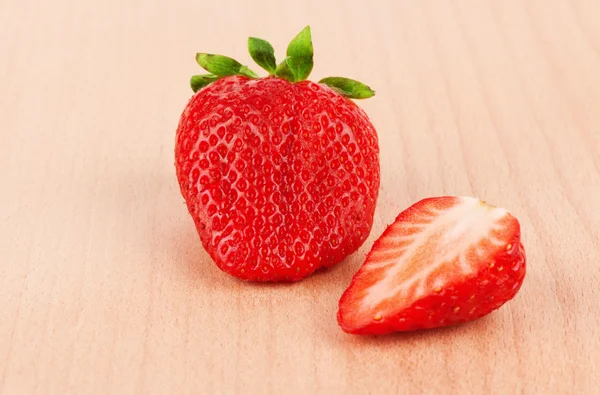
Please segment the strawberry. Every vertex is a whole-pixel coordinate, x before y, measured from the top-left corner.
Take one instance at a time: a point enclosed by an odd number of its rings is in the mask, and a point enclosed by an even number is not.
[[[451,325],[480,318],[498,308],[517,294],[525,275],[525,252],[520,240],[520,225],[516,218],[503,209],[469,197],[439,197],[422,200],[401,213],[376,242],[339,302],[338,323],[345,332],[356,334],[380,334]]]
[[[249,38],[250,55],[271,75],[263,78],[233,59],[221,55],[197,54],[197,62],[212,74],[193,76],[190,83],[196,92],[182,114],[176,134],[175,163],[180,188],[204,247],[220,269],[238,278],[256,281],[295,281],[304,278],[320,268],[333,265],[357,249],[365,240],[371,229],[380,180],[378,137],[365,112],[349,99],[367,98],[375,93],[361,82],[339,77],[326,78],[317,83],[306,81],[312,67],[313,48],[308,26],[289,44],[284,62],[276,65],[272,46],[265,40]]]

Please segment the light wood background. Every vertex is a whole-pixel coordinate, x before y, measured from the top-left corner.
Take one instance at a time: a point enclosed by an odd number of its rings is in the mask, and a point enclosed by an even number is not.
[[[203,1],[129,0],[37,1],[1,0],[0,15],[0,394],[35,394],[594,394],[600,384],[600,1],[537,0],[471,1]],[[335,268],[293,285],[259,285],[240,282],[219,271],[203,250],[178,189],[173,166],[174,130],[189,96],[188,77],[200,71],[193,58],[197,51],[224,53],[249,64],[245,40],[250,34],[272,40],[281,56],[289,40],[308,23],[312,26],[316,52],[313,79],[339,74],[362,80],[376,89],[377,97],[360,103],[369,114],[380,135],[382,186],[372,235],[360,250]],[[338,300],[375,238],[398,212],[420,198],[442,194],[473,195],[511,210],[521,221],[529,269],[523,288],[514,301],[483,320],[453,328],[375,338],[353,337],[340,332],[335,317]]]

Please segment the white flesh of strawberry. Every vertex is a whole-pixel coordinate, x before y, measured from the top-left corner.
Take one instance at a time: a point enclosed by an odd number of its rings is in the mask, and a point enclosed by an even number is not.
[[[381,242],[379,248],[371,253],[364,268],[366,276],[375,275],[380,279],[365,290],[360,309],[364,311],[371,311],[383,302],[391,298],[404,301],[404,305],[394,304],[395,309],[399,310],[443,287],[450,280],[458,276],[463,278],[477,271],[480,265],[487,264],[489,250],[503,246],[504,242],[497,237],[503,228],[500,220],[509,214],[505,209],[491,206],[477,199],[469,197],[460,197],[452,207],[441,209],[431,207],[421,211],[408,221],[392,224],[392,231]]]

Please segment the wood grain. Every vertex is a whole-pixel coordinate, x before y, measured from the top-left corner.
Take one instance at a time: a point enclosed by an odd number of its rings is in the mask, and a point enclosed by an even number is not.
[[[0,181],[0,393],[5,394],[479,394],[593,394],[600,384],[600,149],[600,2],[592,0],[418,1],[177,1],[37,1],[1,0],[0,5]],[[259,285],[242,283],[220,272],[202,249],[177,187],[173,164],[174,129],[191,92],[186,80],[198,70],[193,57],[197,51],[224,53],[250,63],[245,47],[247,35],[270,38],[281,55],[288,41],[306,24],[312,25],[316,56],[313,80],[333,74],[353,77],[373,85],[378,96],[362,103],[380,134],[382,186],[372,235],[360,250],[335,268],[293,285]],[[516,299],[489,317],[459,327],[378,338],[360,338],[343,334],[335,324],[337,301],[377,235],[404,208],[422,197],[444,194],[473,195],[511,210],[521,221],[529,265],[525,284]]]

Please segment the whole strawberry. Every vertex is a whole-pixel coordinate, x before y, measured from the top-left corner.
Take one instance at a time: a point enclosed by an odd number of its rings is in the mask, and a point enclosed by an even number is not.
[[[222,270],[238,278],[257,281],[293,281],[302,279],[321,267],[331,266],[356,250],[370,233],[380,180],[377,133],[365,113],[350,100],[371,97],[375,93],[363,83],[339,77],[326,78],[317,83],[305,81],[313,67],[313,49],[308,26],[288,46],[286,58],[277,66],[272,46],[262,39],[249,38],[249,48],[252,58],[271,75],[263,79],[233,59],[219,55],[197,54],[197,62],[212,74],[193,76],[190,83],[196,92],[182,114],[177,132],[175,154],[177,175],[182,194],[206,250]]]

